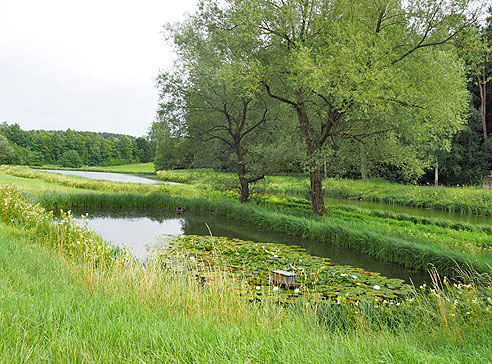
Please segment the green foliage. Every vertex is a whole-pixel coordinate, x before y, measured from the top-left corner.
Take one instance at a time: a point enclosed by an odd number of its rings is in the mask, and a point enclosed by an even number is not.
[[[106,133],[78,132],[69,129],[65,131],[52,131],[38,130],[24,131],[16,124],[10,125],[4,122],[0,126],[0,134],[8,139],[17,156],[16,164],[36,165],[47,164],[56,164],[61,165],[64,152],[73,151],[78,153],[82,165],[99,166],[105,165],[128,164],[140,161],[145,162],[150,161],[150,143],[144,138],[136,138],[124,135]],[[74,159],[72,154],[72,163],[64,165],[72,167]],[[67,163],[66,159],[62,161]]]
[[[6,137],[0,134],[0,164],[18,164],[19,162],[19,157],[9,143]]]
[[[82,160],[78,152],[74,150],[69,150],[64,152],[63,153],[59,160],[60,165],[64,167],[74,168],[78,168],[82,166]]]

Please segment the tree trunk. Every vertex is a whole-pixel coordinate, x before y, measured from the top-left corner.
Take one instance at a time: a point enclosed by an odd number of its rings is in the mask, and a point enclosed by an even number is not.
[[[367,164],[365,151],[363,147],[362,146],[360,151],[361,153],[361,174],[361,178],[362,180],[366,180],[367,178]]]
[[[438,155],[436,152],[435,159],[435,180],[434,185],[437,186],[439,185],[439,166],[438,159]]]
[[[314,162],[310,169],[310,180],[311,184],[310,191],[312,206],[314,212],[318,215],[322,216],[326,215],[326,209],[324,204],[323,195],[321,166]]]
[[[305,140],[307,151],[307,155],[310,162],[310,166],[309,170],[310,176],[310,185],[311,183],[310,192],[313,211],[318,215],[322,216],[326,215],[326,211],[323,200],[322,179],[322,168],[321,163],[318,163],[315,158],[316,152],[320,150],[320,145],[316,142],[312,132],[309,126],[309,122],[307,114],[300,96],[300,91],[297,95],[298,104],[296,108],[300,128]]]
[[[249,185],[250,181],[246,177],[246,169],[244,157],[243,152],[241,148],[239,140],[235,140],[235,149],[238,159],[237,173],[239,180],[240,184],[241,194],[240,203],[247,203],[249,199]]]
[[[249,200],[249,182],[247,179],[241,178],[240,177],[241,193],[241,197],[240,202],[243,203],[247,203]]]

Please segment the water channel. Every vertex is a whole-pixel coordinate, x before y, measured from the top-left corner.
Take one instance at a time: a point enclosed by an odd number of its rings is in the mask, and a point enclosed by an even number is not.
[[[263,242],[281,243],[289,245],[297,245],[303,247],[309,254],[328,258],[334,263],[342,265],[350,265],[370,271],[378,272],[385,276],[393,278],[400,278],[418,285],[429,281],[428,274],[411,270],[397,264],[388,263],[351,249],[277,233],[258,228],[254,225],[208,213],[189,212],[179,215],[174,211],[139,209],[130,210],[112,209],[75,209],[71,211],[76,216],[88,214],[88,227],[95,230],[102,235],[105,240],[117,246],[130,248],[138,258],[145,260],[148,254],[147,247],[164,240],[165,235],[195,234],[200,235],[209,235],[208,226],[214,236],[220,236]]]
[[[82,177],[90,179],[99,180],[106,180],[116,182],[130,183],[153,184],[163,184],[178,185],[181,183],[169,182],[165,182],[143,177],[128,174],[118,173],[104,172],[82,171],[60,170],[56,170],[40,169],[40,171],[62,174],[63,175],[70,175]]]
[[[352,206],[372,210],[380,210],[430,218],[440,218],[449,220],[455,222],[461,222],[473,224],[490,225],[492,224],[492,217],[490,216],[443,211],[430,209],[404,206],[400,205],[389,204],[381,202],[375,202],[359,200],[351,200],[340,198],[333,198],[325,197],[325,203],[329,206]]]
[[[281,243],[289,245],[297,245],[306,249],[307,253],[328,258],[334,263],[342,265],[350,265],[370,271],[378,272],[385,276],[393,278],[400,278],[418,285],[430,280],[427,273],[410,270],[400,265],[382,261],[352,249],[336,246],[326,243],[299,238],[264,230],[250,224],[208,213],[187,212],[183,215],[177,215],[175,211],[152,210],[90,209],[77,209],[72,211],[76,217],[88,213],[88,226],[98,232],[109,242],[117,246],[130,248],[138,258],[145,260],[148,256],[147,247],[160,241],[166,236],[184,234],[209,235],[208,224],[213,235],[263,242]],[[445,218],[452,221],[491,225],[492,217],[440,211],[374,202],[333,198],[326,198],[325,202],[332,206],[344,206],[349,205],[372,210],[376,209],[419,216]],[[129,182],[149,184],[157,184],[161,183],[178,184],[170,182],[162,182],[147,178],[127,174],[100,172],[56,170],[43,170],[48,172],[79,176],[91,179],[106,180],[117,182]]]

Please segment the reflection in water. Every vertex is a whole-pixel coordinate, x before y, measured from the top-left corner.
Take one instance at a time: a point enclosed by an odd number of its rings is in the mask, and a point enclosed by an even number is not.
[[[106,180],[116,182],[134,183],[149,184],[172,184],[176,185],[180,183],[164,182],[151,179],[128,174],[118,173],[103,172],[81,171],[59,170],[47,170],[43,169],[40,171],[55,173],[66,175],[71,175],[83,177],[90,179],[99,180]]]
[[[119,247],[130,247],[139,259],[146,259],[147,255],[146,247],[149,243],[158,241],[158,236],[183,234],[192,235],[209,235],[207,224],[213,235],[252,241],[279,243],[302,246],[310,254],[328,258],[334,263],[342,265],[350,265],[381,273],[384,276],[404,279],[408,282],[413,281],[417,286],[429,280],[427,274],[410,270],[400,265],[385,262],[352,249],[332,245],[332,244],[294,237],[261,229],[253,225],[209,213],[188,212],[182,215],[177,215],[174,211],[152,210],[137,210],[125,211],[118,209],[92,210],[77,210],[72,210],[74,216],[89,213],[88,226],[101,234],[105,240]]]
[[[414,216],[419,216],[429,218],[440,218],[449,220],[455,222],[461,222],[473,224],[492,225],[492,216],[487,216],[472,214],[466,214],[429,209],[390,204],[379,202],[352,200],[337,198],[325,198],[324,200],[328,207],[331,206],[354,206],[371,210],[380,210],[390,212],[406,214]]]

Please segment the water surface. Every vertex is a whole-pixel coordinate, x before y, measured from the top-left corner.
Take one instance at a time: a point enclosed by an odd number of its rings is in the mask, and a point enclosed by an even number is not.
[[[120,173],[104,172],[82,171],[58,170],[40,169],[40,171],[55,173],[66,175],[71,175],[83,177],[90,179],[99,180],[106,180],[116,182],[132,183],[151,184],[168,184],[177,185],[181,183],[165,182],[133,175]]]
[[[265,230],[250,224],[209,213],[187,212],[180,216],[173,211],[153,210],[136,210],[126,211],[119,209],[76,209],[72,211],[75,216],[88,213],[88,226],[102,235],[106,241],[120,247],[127,247],[133,250],[137,257],[144,260],[148,257],[147,246],[160,240],[159,236],[184,234],[193,235],[209,235],[208,226],[214,236],[220,236],[262,242],[282,243],[288,245],[296,245],[304,247],[308,254],[329,258],[333,263],[363,268],[368,271],[378,272],[387,277],[405,279],[409,284],[412,280],[417,286],[430,280],[426,273],[411,270],[400,265],[386,262],[352,249],[316,241],[294,237]]]
[[[401,213],[415,216],[419,216],[429,218],[437,218],[446,219],[455,222],[460,222],[473,224],[490,225],[492,224],[492,216],[487,216],[443,211],[423,208],[411,207],[380,202],[375,202],[360,200],[351,200],[339,198],[330,198],[328,197],[324,199],[327,206],[355,206],[361,208],[372,210],[380,210],[397,213]]]

